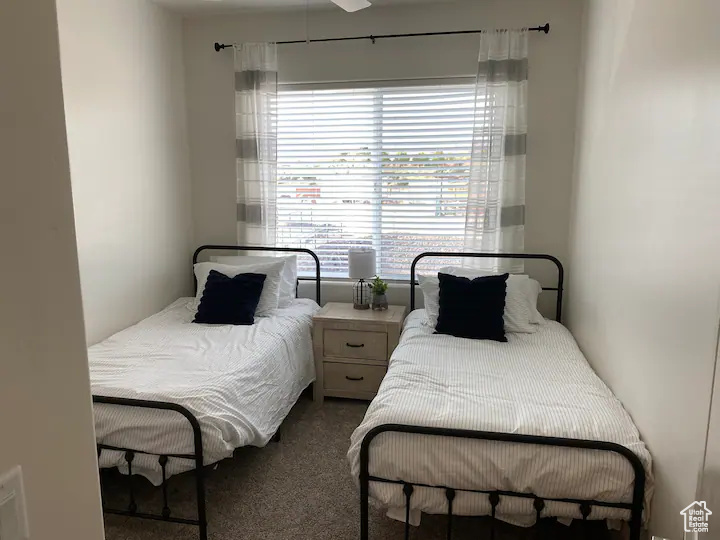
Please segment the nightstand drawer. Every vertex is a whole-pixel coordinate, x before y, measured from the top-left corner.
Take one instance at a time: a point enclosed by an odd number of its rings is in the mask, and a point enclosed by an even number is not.
[[[382,366],[377,366],[358,364],[352,364],[329,362],[324,362],[324,388],[328,395],[332,395],[332,391],[338,391],[351,398],[351,394],[358,393],[357,397],[366,397],[362,394],[375,394],[377,391],[386,372],[386,368]]]
[[[356,399],[372,400],[375,396],[388,367],[388,359],[398,344],[406,310],[404,306],[391,305],[385,311],[355,310],[353,304],[328,302],[313,318],[313,350],[315,363],[316,381],[313,387],[314,400],[321,403],[325,396]]]
[[[387,360],[387,333],[381,332],[360,331],[350,330],[340,330],[326,329],[324,333],[324,356],[329,357],[352,358],[380,360]]]

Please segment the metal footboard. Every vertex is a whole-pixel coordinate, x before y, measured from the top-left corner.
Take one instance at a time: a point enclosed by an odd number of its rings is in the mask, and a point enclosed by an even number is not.
[[[207,526],[203,449],[201,428],[197,419],[187,408],[174,403],[93,395],[93,403],[140,408],[174,411],[182,415],[188,420],[193,432],[194,452],[190,454],[176,454],[170,453],[158,454],[137,449],[124,448],[97,443],[97,452],[99,460],[103,450],[119,451],[124,452],[124,458],[128,468],[128,505],[126,509],[106,507],[101,481],[101,493],[103,500],[103,509],[105,513],[197,526],[199,530],[199,539],[204,540],[208,539]],[[195,460],[195,466],[194,470],[197,510],[197,518],[185,518],[173,516],[170,508],[168,499],[166,470],[168,461],[174,458]],[[162,473],[162,487],[163,506],[160,513],[144,512],[139,511],[133,487],[133,474],[132,465],[136,454],[157,456]]]
[[[495,522],[496,512],[505,497],[531,499],[536,513],[536,525],[538,525],[547,501],[577,504],[583,520],[591,519],[593,507],[606,507],[630,510],[630,540],[640,540],[645,484],[645,469],[637,455],[624,446],[609,442],[482,431],[416,426],[396,424],[384,424],[371,429],[363,438],[360,453],[361,525],[361,540],[369,540],[369,482],[381,482],[402,485],[405,498],[405,540],[410,538],[409,515],[412,495],[415,487],[420,487],[444,490],[447,502],[447,540],[451,540],[453,528],[453,502],[457,492],[464,492],[486,494],[490,504],[493,521],[491,539],[495,538]],[[449,486],[439,486],[381,478],[369,473],[371,443],[378,435],[389,432],[505,442],[583,449],[613,452],[625,458],[633,468],[634,476],[632,502],[614,502],[568,498],[545,497],[540,494],[495,490],[482,490],[460,489]]]

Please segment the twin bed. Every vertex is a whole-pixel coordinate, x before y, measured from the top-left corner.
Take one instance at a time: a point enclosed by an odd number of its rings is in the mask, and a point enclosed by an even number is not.
[[[631,540],[637,540],[652,491],[650,456],[628,414],[587,363],[568,331],[560,323],[563,281],[562,265],[550,255],[502,255],[502,257],[546,259],[558,265],[558,283],[548,289],[557,293],[557,321],[545,321],[534,334],[508,334],[508,343],[466,339],[434,334],[422,309],[411,312],[378,394],[352,436],[348,459],[361,493],[361,539],[368,540],[370,499],[387,509],[390,516],[405,520],[405,538],[422,513],[447,514],[449,539],[454,515],[488,515],[527,527],[543,517],[620,520],[629,522]],[[319,260],[310,250],[229,246],[203,246],[195,252],[193,263],[204,249],[290,251],[308,253],[316,260],[316,302],[301,299],[250,326],[208,326],[192,324],[192,299],[181,299],[159,313],[93,347],[89,350],[100,467],[117,467],[131,476],[128,509],[104,509],[108,512],[198,525],[201,540],[207,538],[203,466],[231,456],[235,448],[248,445],[263,446],[271,439],[303,390],[314,380],[311,339],[312,318],[320,302]],[[198,519],[174,518],[168,506],[165,480],[171,475],[191,470],[196,474]],[[132,474],[141,474],[163,489],[163,508],[159,514],[140,513],[132,493]],[[425,253],[416,257],[411,270],[411,309],[414,305],[415,268],[420,259],[449,254]],[[464,257],[494,257],[498,254],[455,254]]]
[[[191,410],[200,423],[204,444],[205,463],[214,463],[232,455],[234,449],[245,446],[265,446],[275,434],[300,395],[314,380],[312,346],[309,334],[317,304],[313,300],[300,299],[269,317],[258,318],[253,326],[209,325],[192,324],[192,298],[181,298],[160,312],[90,348],[94,392],[114,397],[173,402]],[[165,452],[188,454],[193,451],[193,441],[187,432],[188,425],[184,418],[167,411],[147,409],[140,411],[117,407],[95,407],[95,426],[97,438],[107,445],[127,445],[157,454]],[[161,469],[156,459],[144,454],[134,459],[133,470],[158,486],[162,480]],[[110,450],[101,454],[100,466],[127,468],[122,452]],[[193,469],[194,463],[184,460],[170,460],[166,468],[167,476]]]
[[[116,467],[128,476],[128,508],[104,507],[104,512],[199,526],[200,540],[208,538],[203,467],[231,456],[236,448],[247,446],[264,446],[277,434],[281,424],[300,395],[315,379],[311,333],[313,316],[320,308],[320,264],[314,252],[303,249],[208,245],[197,249],[193,256],[193,266],[204,251],[263,251],[306,254],[315,260],[316,300],[296,299],[265,317],[257,317],[252,326],[192,324],[198,302],[193,298],[181,298],[160,312],[90,348],[88,352],[92,386],[99,467]],[[169,476],[194,470],[197,502],[197,517],[191,518],[173,516],[165,484]],[[163,505],[160,513],[142,512],[136,503],[133,487],[133,474],[142,475],[155,485],[162,486]]]
[[[347,458],[361,491],[361,540],[369,539],[369,505],[371,499],[388,510],[388,515],[405,521],[405,539],[409,537],[411,524],[418,524],[421,512],[448,515],[447,539],[452,537],[452,516],[489,516],[523,526],[531,526],[543,518],[609,520],[628,522],[630,540],[638,540],[652,493],[651,459],[628,413],[588,364],[568,330],[560,324],[564,273],[561,263],[550,255],[458,253],[455,257],[539,259],[555,263],[559,275],[556,286],[542,288],[557,294],[556,321],[545,320],[535,333],[507,333],[507,343],[460,338],[438,334],[427,324],[425,310],[410,311],[399,343],[390,360],[388,371],[360,426],[353,433]],[[448,258],[448,253],[424,253],[414,259],[411,269],[411,310],[415,309],[415,270],[421,259],[433,257]]]

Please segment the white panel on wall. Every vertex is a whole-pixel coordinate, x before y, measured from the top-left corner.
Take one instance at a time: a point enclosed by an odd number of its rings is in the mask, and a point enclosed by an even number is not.
[[[189,293],[191,275],[189,268],[192,249],[192,220],[187,136],[181,18],[146,0],[62,0],[58,4],[63,82],[82,290],[88,343],[92,344],[158,311],[179,297]]]
[[[675,0],[593,1],[588,3],[584,82],[581,94],[571,247],[568,304],[569,326],[597,373],[606,381],[632,415],[653,456],[656,485],[650,532],[661,537],[683,538],[681,510],[696,499],[706,439],[720,304],[720,251],[717,244],[720,227],[720,171],[717,128],[720,122],[720,66],[716,52],[720,50],[720,34],[717,30],[718,1],[700,0],[679,5]]]
[[[83,540],[103,540],[103,527],[79,275],[65,125],[55,0],[3,0],[0,10],[0,146],[0,243],[4,256],[0,272],[0,366],[0,521],[0,538],[23,532],[22,517],[14,506],[20,499],[18,478],[3,474],[20,465],[30,532],[34,540],[64,539]],[[13,502],[1,504],[13,492]]]

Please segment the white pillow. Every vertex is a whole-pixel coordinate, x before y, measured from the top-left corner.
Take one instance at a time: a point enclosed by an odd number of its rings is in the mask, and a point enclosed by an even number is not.
[[[530,302],[530,307],[532,315],[530,321],[537,324],[541,324],[545,322],[545,318],[539,311],[537,308],[537,301],[539,296],[542,291],[542,285],[534,279],[528,277],[527,290],[528,301]]]
[[[214,270],[232,278],[239,274],[246,273],[266,274],[261,295],[256,311],[256,316],[270,315],[278,306],[281,279],[281,275],[284,265],[284,260],[279,259],[275,262],[270,263],[248,264],[239,266],[208,262],[197,263],[193,266],[198,285],[195,299],[199,303],[203,293],[210,271]]]
[[[539,283],[525,275],[510,274],[507,282],[506,301],[504,315],[504,327],[506,332],[525,333],[533,333],[537,331],[539,323],[544,320],[542,316],[537,310],[537,299],[540,289]],[[437,275],[431,276],[418,275],[418,280],[424,296],[424,301],[429,325],[436,327],[439,310],[439,280]],[[472,279],[478,277],[498,274],[481,270],[453,267],[440,268],[440,272]]]
[[[437,274],[431,275],[418,274],[417,276],[420,287],[423,293],[424,301],[424,308],[426,312],[428,324],[434,328],[436,325],[439,312],[439,281]]]
[[[297,255],[291,255],[289,256],[276,257],[268,256],[215,256],[211,257],[211,261],[223,264],[235,266],[243,266],[248,264],[271,263],[271,262],[284,261],[284,266],[281,275],[281,282],[279,296],[278,307],[283,308],[289,306],[296,297],[296,290],[298,274],[297,265]]]

